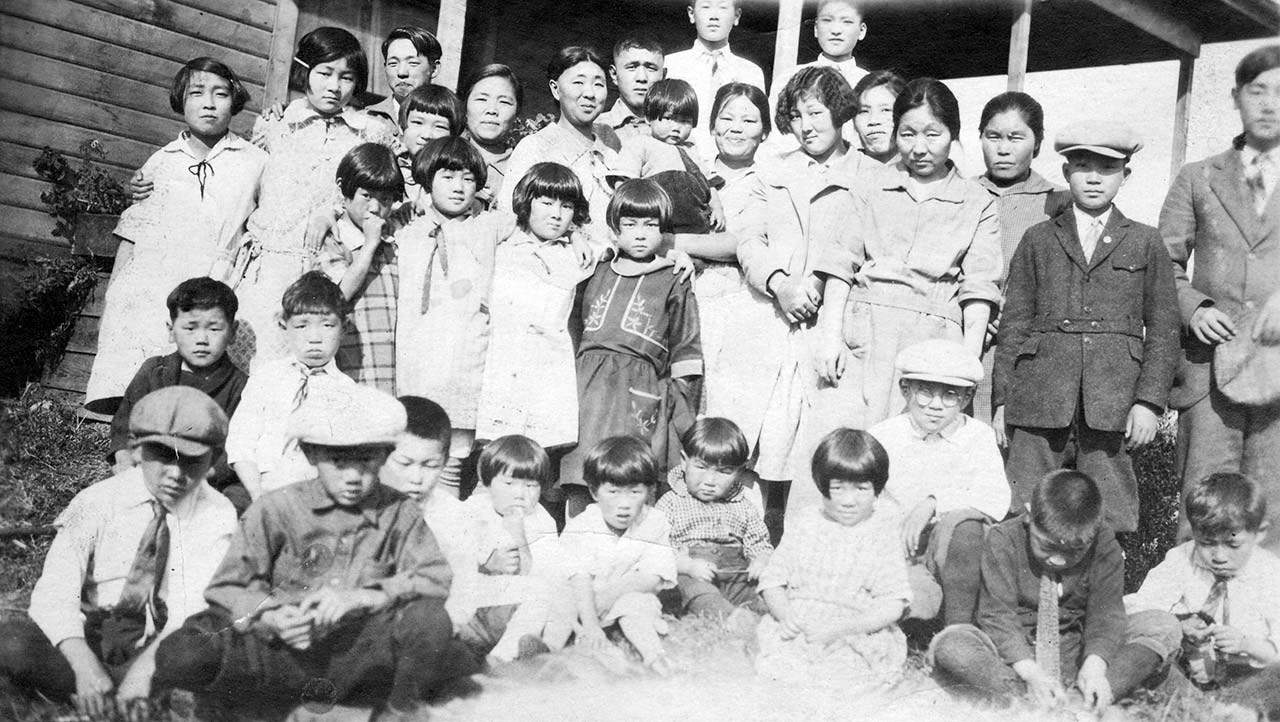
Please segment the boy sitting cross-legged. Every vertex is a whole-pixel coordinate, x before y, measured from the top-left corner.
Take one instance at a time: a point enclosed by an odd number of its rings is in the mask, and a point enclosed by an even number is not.
[[[162,643],[157,660],[180,687],[211,695],[222,704],[274,708],[318,699],[329,703],[377,705],[394,714],[414,711],[432,684],[470,671],[469,660],[450,654],[452,626],[444,608],[452,574],[417,506],[400,493],[380,486],[378,472],[405,428],[405,410],[392,396],[355,384],[315,391],[289,420],[289,431],[316,469],[316,477],[263,495],[246,513],[229,552],[205,594],[212,607]]]
[[[1049,472],[1031,493],[1029,511],[990,528],[981,563],[981,583],[976,624],[952,624],[935,637],[929,653],[941,682],[951,690],[1006,703],[1027,693],[1039,705],[1054,706],[1067,702],[1067,684],[1078,690],[1086,706],[1099,711],[1131,692],[1161,668],[1177,649],[1180,632],[1174,619],[1156,612],[1126,616],[1122,597],[1124,578],[1122,551],[1103,519],[1102,496],[1091,477],[1074,469]]]
[[[1240,473],[1215,473],[1189,486],[1185,499],[1185,510],[1194,538],[1170,550],[1163,561],[1149,572],[1139,591],[1125,598],[1126,609],[1136,612],[1147,610],[1176,616],[1181,623],[1183,638],[1183,661],[1193,682],[1205,689],[1218,689],[1218,698],[1260,707],[1273,720],[1280,715],[1280,590],[1280,561],[1274,553],[1257,547],[1266,535],[1267,503],[1258,484]]]
[[[699,419],[682,437],[682,465],[672,470],[669,481],[672,490],[658,500],[656,508],[667,516],[671,524],[671,542],[677,549],[678,588],[681,611],[696,614],[717,614],[727,617],[740,607],[757,601],[755,585],[773,550],[761,513],[744,495],[740,479],[748,462],[749,448],[746,438],[731,420],[715,417]]]

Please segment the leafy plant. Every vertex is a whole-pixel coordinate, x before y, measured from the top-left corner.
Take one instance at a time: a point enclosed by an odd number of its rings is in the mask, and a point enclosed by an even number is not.
[[[79,145],[81,161],[74,167],[62,153],[46,146],[32,165],[40,177],[53,186],[41,194],[41,201],[48,207],[48,213],[57,221],[52,235],[73,238],[77,216],[81,213],[95,213],[118,214],[128,207],[129,199],[120,183],[108,174],[101,164],[108,154],[101,141],[95,138],[86,140]]]
[[[78,313],[89,299],[97,282],[97,271],[93,262],[82,258],[53,258],[41,257],[30,262],[21,282],[21,293],[17,304],[0,322],[0,337],[7,340],[0,347],[0,395],[10,395],[21,389],[26,382],[38,378],[43,372],[56,366],[70,340]]]

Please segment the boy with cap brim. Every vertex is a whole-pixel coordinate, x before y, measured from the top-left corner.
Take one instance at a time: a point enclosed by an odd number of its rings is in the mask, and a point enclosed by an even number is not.
[[[993,426],[1009,449],[1006,471],[1013,488],[1013,508],[1021,510],[1036,482],[1074,457],[1076,468],[1092,476],[1102,491],[1108,524],[1118,532],[1133,532],[1138,526],[1138,493],[1128,450],[1152,441],[1167,400],[1177,362],[1179,323],[1171,264],[1157,229],[1126,219],[1112,202],[1130,172],[1127,159],[1143,146],[1128,128],[1089,122],[1064,129],[1054,145],[1066,158],[1063,168],[1073,199],[1073,209],[1029,229],[1015,252],[1008,275],[993,378]]]
[[[59,528],[31,597],[30,620],[0,624],[0,672],[18,686],[57,700],[73,700],[79,714],[94,718],[143,713],[153,690],[166,686],[157,673],[155,657],[158,642],[206,607],[202,594],[227,548],[236,525],[236,513],[231,503],[205,481],[226,437],[227,418],[214,400],[192,387],[176,386],[153,391],[134,404],[128,425],[134,466],[79,492],[54,523]]]
[[[979,587],[979,563],[985,527],[1004,518],[1009,507],[1010,493],[994,432],[989,426],[963,413],[983,375],[982,363],[958,342],[936,339],[914,344],[901,351],[896,361],[906,407],[903,413],[874,425],[869,431],[883,445],[891,460],[885,492],[899,504],[905,516],[900,530],[905,556],[914,563],[908,568],[913,594],[909,617],[933,620],[941,610],[944,623],[972,623]]]
[[[302,701],[381,707],[396,714],[413,711],[433,683],[469,671],[466,664],[445,664],[453,627],[444,609],[452,574],[418,507],[403,494],[381,485],[377,474],[405,428],[405,408],[391,396],[367,387],[352,385],[315,390],[290,418],[288,430],[317,470],[317,477],[265,494],[248,509],[228,554],[205,593],[211,609],[192,620],[160,648],[160,660],[181,687],[208,694],[223,705],[284,708]],[[326,680],[322,690],[313,683],[317,677]]]

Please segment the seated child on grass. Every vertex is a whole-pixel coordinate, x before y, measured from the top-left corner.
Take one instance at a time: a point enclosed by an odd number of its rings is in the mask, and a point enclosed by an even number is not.
[[[1134,613],[1149,610],[1173,614],[1181,621],[1183,662],[1192,681],[1203,689],[1217,689],[1218,698],[1257,707],[1272,719],[1280,718],[1280,622],[1280,560],[1273,552],[1257,547],[1268,531],[1266,499],[1258,484],[1240,473],[1214,473],[1189,487],[1184,505],[1194,538],[1170,550],[1162,563],[1151,569],[1138,592],[1125,597],[1126,608]]]
[[[282,298],[281,326],[291,356],[262,363],[248,381],[227,438],[228,461],[254,500],[264,493],[314,476],[314,470],[296,443],[286,437],[285,429],[288,418],[310,394],[329,386],[355,385],[351,378],[339,371],[334,358],[340,343],[348,306],[339,287],[318,271],[306,273],[287,288]]]
[[[655,508],[666,515],[671,525],[671,542],[677,550],[677,586],[682,612],[696,614],[717,614],[726,618],[740,607],[757,601],[755,585],[773,550],[760,510],[746,498],[740,481],[749,458],[749,447],[745,437],[733,422],[723,418],[704,418],[695,422],[682,438],[682,465],[672,470],[668,480],[671,490],[659,499]]]
[[[490,442],[480,454],[477,467],[479,486],[462,505],[465,512],[467,558],[464,566],[455,568],[455,582],[447,607],[463,641],[487,656],[491,663],[504,662],[532,653],[562,648],[570,637],[576,614],[563,575],[555,521],[539,502],[543,488],[550,482],[551,463],[545,450],[525,436],[509,435]]]
[[[393,207],[404,194],[404,186],[392,152],[384,146],[366,142],[353,148],[339,162],[336,179],[341,192],[343,213],[330,229],[320,250],[317,267],[341,288],[344,299],[351,305],[344,334],[335,358],[338,368],[360,383],[373,386],[388,393],[395,392],[395,340],[399,270],[393,226],[389,221]]]
[[[288,436],[295,439],[316,469],[316,476],[262,496],[248,510],[226,557],[205,594],[211,607],[163,642],[157,660],[181,688],[206,693],[214,704],[243,705],[262,711],[319,699],[328,703],[377,706],[400,715],[414,710],[434,683],[471,671],[464,658],[451,656],[452,626],[444,607],[452,574],[417,506],[405,496],[380,484],[378,473],[405,429],[405,409],[395,398],[371,388],[353,384],[313,390],[289,420]],[[315,677],[326,682],[316,690]]]
[[[584,462],[583,476],[594,502],[566,523],[561,542],[580,621],[576,643],[596,651],[608,643],[603,629],[616,623],[650,668],[662,673],[670,669],[659,635],[666,632],[657,592],[675,586],[677,576],[675,554],[670,544],[670,524],[664,514],[648,505],[658,482],[657,462],[648,443],[633,436],[617,436],[604,439],[592,448]]]
[[[1073,470],[1057,470],[1046,475],[1032,492],[1028,512],[991,527],[981,562],[981,586],[976,624],[950,625],[935,637],[929,651],[938,680],[951,690],[1003,703],[1028,694],[1036,705],[1056,706],[1068,703],[1068,688],[1076,689],[1086,707],[1099,711],[1138,688],[1177,651],[1180,634],[1176,621],[1166,614],[1146,612],[1126,617],[1122,596],[1124,577],[1122,550],[1103,518],[1103,497],[1089,475]]]
[[[232,504],[204,482],[225,438],[228,419],[213,399],[189,386],[170,386],[149,393],[134,404],[129,420],[130,449],[135,465],[78,493],[56,520],[57,532],[31,596],[30,619],[0,622],[0,674],[18,687],[57,701],[72,699],[81,718],[106,719],[119,713],[124,720],[144,712],[152,690],[165,687],[166,665],[156,663],[157,642],[206,607],[202,594],[237,528]]]
[[[901,676],[907,653],[906,639],[896,624],[912,599],[898,536],[900,516],[879,498],[888,478],[889,462],[885,451],[872,435],[860,430],[836,429],[819,442],[812,461],[812,476],[822,496],[822,505],[806,507],[788,525],[784,536],[757,583],[770,613],[757,628],[760,651],[756,659],[756,672],[772,679],[801,684],[846,685],[893,683]]]
[[[247,375],[231,362],[226,353],[227,347],[234,337],[238,302],[233,290],[225,284],[207,277],[198,277],[181,282],[167,297],[170,336],[178,350],[167,355],[151,357],[143,363],[128,386],[112,419],[107,459],[117,474],[134,466],[134,455],[129,443],[129,422],[133,407],[140,399],[155,390],[171,386],[191,386],[212,397],[229,418],[235,414],[248,379]],[[241,514],[250,501],[247,491],[237,480],[220,452],[208,482],[231,500]]]
[[[956,341],[937,339],[913,344],[899,353],[896,364],[906,405],[904,413],[878,423],[868,430],[884,447],[890,458],[890,474],[885,490],[905,515],[900,536],[907,559],[914,600],[908,616],[925,620],[937,617],[940,604],[945,624],[972,623],[979,590],[979,565],[986,526],[1006,517],[1011,496],[993,429],[963,412],[984,372],[980,361]]]

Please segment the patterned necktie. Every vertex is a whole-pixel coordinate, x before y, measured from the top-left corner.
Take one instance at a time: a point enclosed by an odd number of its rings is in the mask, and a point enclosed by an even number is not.
[[[1214,619],[1223,624],[1229,624],[1228,577],[1216,577],[1214,582],[1205,601],[1200,610],[1201,614]],[[1215,614],[1219,609],[1221,605],[1221,614]]]
[[[1100,218],[1095,218],[1089,225],[1081,241],[1083,253],[1087,262],[1091,260],[1103,230],[1103,225]]]
[[[327,375],[327,370],[323,367],[315,368],[309,367],[303,364],[298,365],[301,375],[301,381],[294,397],[293,404],[293,410],[297,410],[302,404],[308,396],[310,382],[314,376]]]
[[[1060,662],[1060,637],[1058,585],[1052,574],[1044,573],[1040,578],[1035,647],[1035,661],[1052,679],[1061,680]]]
[[[427,314],[430,304],[430,297],[434,265],[438,260],[442,274],[446,279],[449,273],[447,247],[447,243],[444,231],[443,225],[437,225],[429,235],[433,242],[433,249],[429,257],[423,283],[420,313]]]
[[[1271,159],[1269,153],[1259,153],[1245,170],[1245,180],[1251,191],[1255,211],[1259,216],[1263,215],[1268,199],[1268,194],[1266,190],[1265,177],[1266,171],[1270,170]]]
[[[150,611],[156,630],[162,630],[167,622],[167,607],[158,594],[167,564],[170,537],[166,519],[167,511],[162,504],[153,499],[149,501],[153,508],[153,518],[144,532],[116,608],[128,611],[142,612],[145,608]]]

